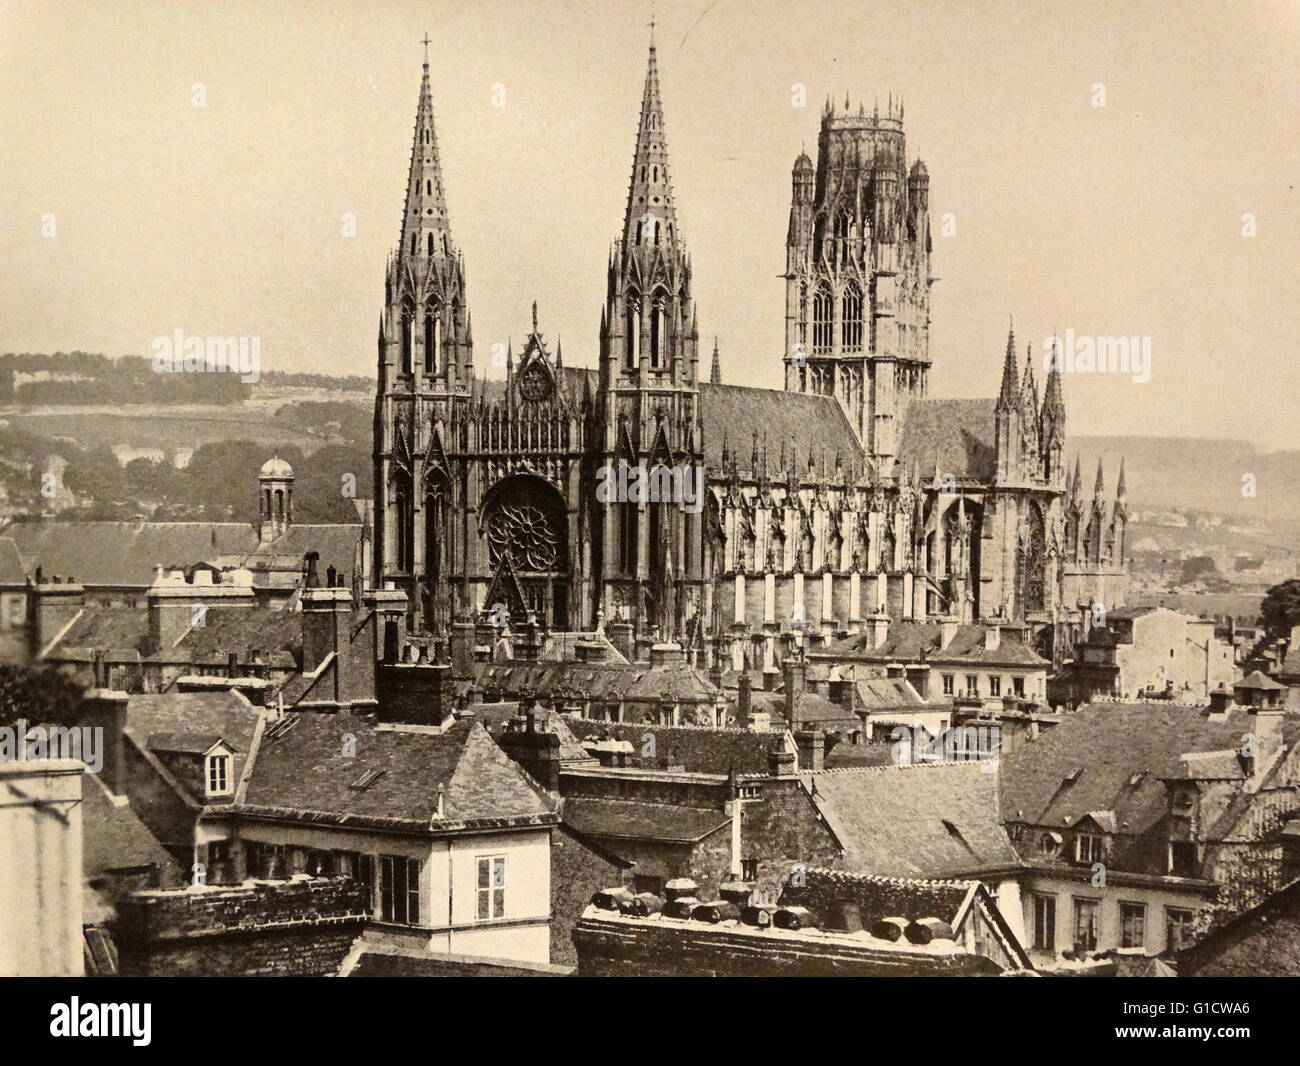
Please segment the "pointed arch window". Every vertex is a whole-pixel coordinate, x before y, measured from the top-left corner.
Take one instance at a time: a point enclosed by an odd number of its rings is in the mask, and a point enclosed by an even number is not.
[[[432,195],[431,183],[431,179],[426,179],[425,183],[426,187],[426,195]]]
[[[832,296],[827,290],[820,288],[813,295],[813,350],[817,352],[827,352],[831,350],[833,333],[832,308]]]
[[[426,244],[427,248],[427,255],[431,257],[434,255],[435,241],[434,233],[430,232],[427,235],[427,240]]]
[[[632,369],[636,367],[639,355],[641,318],[640,309],[640,297],[633,293],[629,298],[626,315],[626,330],[625,361],[627,369]]]
[[[861,350],[863,337],[863,298],[861,290],[856,284],[850,284],[844,293],[842,307],[842,350],[854,352]]]
[[[665,352],[666,346],[665,312],[662,298],[655,301],[651,311],[650,355],[652,368],[663,369],[667,363]]]
[[[415,255],[417,251],[418,232],[413,231],[411,237],[411,241],[410,254]]]
[[[436,374],[438,370],[438,358],[441,347],[441,320],[436,307],[431,307],[426,310],[424,321],[424,369],[426,374]]]
[[[398,568],[403,571],[409,571],[411,567],[411,548],[412,516],[411,501],[407,486],[402,485],[397,488],[394,499],[396,516],[395,545]]]
[[[413,366],[413,332],[415,327],[413,311],[408,307],[403,312],[401,331],[401,368],[404,373],[411,373]]]

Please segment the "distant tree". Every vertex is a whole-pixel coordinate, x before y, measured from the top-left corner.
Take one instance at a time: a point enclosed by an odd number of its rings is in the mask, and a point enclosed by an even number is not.
[[[1187,559],[1183,562],[1177,583],[1184,584],[1190,584],[1198,581],[1210,582],[1219,577],[1216,564],[1209,556],[1195,556]]]
[[[1300,579],[1289,579],[1268,589],[1261,604],[1261,619],[1265,627],[1271,635],[1278,636],[1288,634],[1293,626],[1300,625]]]
[[[9,725],[21,718],[32,724],[44,722],[56,724],[71,724],[75,722],[82,693],[80,686],[58,671],[50,667],[34,668],[0,664],[0,726]]]

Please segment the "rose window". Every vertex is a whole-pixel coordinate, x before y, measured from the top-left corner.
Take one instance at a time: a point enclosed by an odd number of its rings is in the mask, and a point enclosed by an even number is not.
[[[512,565],[517,569],[533,572],[546,572],[555,570],[560,551],[559,537],[553,523],[544,510],[532,503],[525,501],[507,501],[493,511],[487,525],[487,533],[491,563],[495,568],[508,553]]]

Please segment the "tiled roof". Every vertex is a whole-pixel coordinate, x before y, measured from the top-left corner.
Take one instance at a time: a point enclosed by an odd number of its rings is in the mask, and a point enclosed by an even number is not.
[[[1270,678],[1261,671],[1257,669],[1242,679],[1233,683],[1233,688],[1275,691],[1286,691],[1286,687]]]
[[[711,702],[718,694],[704,672],[684,662],[669,663],[654,667],[641,663],[526,662],[517,661],[476,664],[477,685],[482,689],[516,697],[526,692],[543,695],[573,693],[597,700],[619,700],[683,702]]]
[[[829,748],[824,758],[824,766],[827,770],[857,768],[873,768],[893,765],[895,761],[893,743],[863,743],[855,744],[840,742]]]
[[[294,668],[302,657],[302,615],[297,612],[246,607],[242,608],[223,608],[215,605],[203,613],[204,626],[191,626],[171,651],[172,657],[181,654],[186,662],[201,664],[224,664],[230,652],[238,653],[241,662],[248,661],[250,651],[269,665]]]
[[[769,462],[776,463],[783,444],[792,448],[801,474],[806,470],[810,454],[815,458],[818,474],[824,450],[828,471],[838,454],[845,466],[855,466],[862,461],[863,451],[838,401],[833,397],[735,385],[722,385],[700,382],[699,387],[701,416],[704,425],[710,428],[704,443],[706,463],[713,471],[722,468],[722,445],[726,439],[741,471],[750,467],[754,434],[767,443]]]
[[[721,470],[724,436],[742,471],[749,469],[755,432],[761,441],[767,439],[769,460],[775,463],[783,445],[792,446],[802,474],[812,454],[819,468],[824,447],[828,471],[837,454],[847,468],[861,463],[865,454],[839,402],[833,397],[702,381],[698,383],[701,414],[704,425],[711,428],[704,442],[706,466],[713,472]],[[564,386],[580,400],[585,378],[594,395],[597,383],[597,371],[585,368],[564,367]],[[489,384],[488,397],[499,397],[504,391]]]
[[[1069,826],[1090,810],[1112,810],[1118,826],[1117,865],[1129,859],[1128,850],[1139,846],[1135,839],[1153,828],[1167,814],[1167,792],[1162,780],[1204,773],[1215,775],[1231,770],[1224,754],[1236,752],[1243,735],[1254,730],[1254,716],[1242,708],[1232,708],[1226,715],[1212,716],[1209,707],[1184,705],[1166,701],[1102,702],[1080,706],[1032,743],[1004,754],[1000,760],[1004,820],[1040,826]],[[1288,715],[1283,720],[1283,741],[1292,746],[1300,736],[1300,716]]]
[[[953,639],[945,645],[943,641],[943,624],[928,622],[901,621],[891,623],[880,647],[874,647],[871,634],[866,631],[848,636],[813,654],[820,659],[852,656],[879,662],[912,662],[920,660],[923,651],[928,661],[953,660],[975,664],[1046,667],[1048,662],[1015,634],[1003,628],[998,646],[993,650],[986,649],[986,627],[978,624],[955,625]]]
[[[114,870],[124,870],[154,865],[164,868],[175,865],[171,856],[140,820],[129,804],[118,804],[109,794],[97,774],[88,774],[84,776],[83,799],[83,847],[82,860],[84,876],[89,880]]]
[[[1018,863],[1018,858],[999,820],[997,772],[983,772],[990,764],[957,762],[890,766],[877,769],[827,771],[802,775],[814,794],[814,801],[845,849],[846,867],[856,872],[882,876],[936,878]]]
[[[50,657],[66,660],[90,660],[95,650],[102,650],[109,655],[125,655],[130,658],[144,654],[149,642],[149,623],[147,610],[143,608],[87,606],[80,613],[66,632],[53,647]]]
[[[984,482],[992,481],[996,472],[995,411],[996,399],[917,399],[909,404],[896,458],[905,470],[915,469],[922,477],[931,478],[936,468],[943,474],[950,474],[959,479],[974,479]]]
[[[151,750],[195,754],[204,754],[223,741],[222,737],[216,734],[166,732],[151,734],[146,743]]]
[[[769,753],[786,750],[786,734],[782,732],[760,732],[738,729],[714,729],[691,727],[652,726],[642,723],[614,723],[567,717],[566,722],[580,741],[593,740],[603,736],[631,742],[635,754],[641,751],[643,735],[650,731],[655,736],[657,756],[684,766],[686,771],[694,773],[727,774],[734,768],[738,774],[767,774]]]
[[[360,524],[297,524],[265,548],[260,548],[257,530],[252,524],[229,522],[164,522],[70,521],[44,519],[12,524],[4,534],[16,546],[23,571],[16,581],[10,579],[11,562],[0,573],[4,583],[20,583],[40,565],[47,576],[71,577],[85,585],[149,587],[153,582],[157,566],[180,568],[221,557],[255,571],[265,568],[273,555],[292,559],[291,569],[299,569],[304,554],[311,549],[320,552],[322,570],[331,565],[350,575],[361,530]],[[0,550],[0,563],[7,555]]]
[[[368,718],[294,711],[292,725],[263,739],[239,811],[268,817],[436,832],[468,827],[519,824],[552,824],[557,820],[549,802],[529,782],[523,771],[501,750],[482,724],[468,718],[439,733],[378,727]],[[355,755],[344,754],[344,733],[355,737]],[[443,815],[437,815],[439,787],[443,788]]]
[[[232,780],[238,783],[246,757],[252,748],[256,727],[261,715],[239,694],[229,690],[182,693],[132,694],[127,705],[126,734],[141,750],[149,750],[151,737],[161,734],[202,734],[225,740],[235,750]]]
[[[560,760],[566,763],[595,761],[570,728],[568,717],[537,705],[534,709],[535,728],[540,731],[555,733],[560,739]],[[504,730],[507,722],[518,720],[520,703],[516,701],[491,703],[478,703],[470,705],[469,711],[495,735]]]
[[[606,838],[636,839],[675,843],[693,843],[730,824],[730,816],[719,811],[657,803],[574,797],[564,800],[563,817],[565,824],[582,834]]]

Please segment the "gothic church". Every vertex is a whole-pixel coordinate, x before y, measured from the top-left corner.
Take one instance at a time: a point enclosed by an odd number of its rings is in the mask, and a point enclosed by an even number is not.
[[[609,254],[596,369],[568,366],[539,330],[536,313],[520,354],[508,353],[506,382],[475,378],[466,264],[453,239],[441,173],[427,61],[424,65],[400,241],[388,262],[379,332],[375,427],[375,576],[407,592],[412,626],[434,634],[494,610],[556,630],[604,628],[640,653],[656,642],[679,641],[699,665],[770,667],[791,639],[825,641],[877,619],[994,621],[1027,629],[1048,656],[1073,639],[1092,604],[1122,605],[1126,588],[1124,474],[1108,499],[1101,469],[1091,499],[1064,464],[1065,410],[1059,369],[1047,373],[1041,399],[1032,356],[1020,367],[1013,334],[1008,336],[996,400],[942,400],[927,397],[931,290],[929,175],[920,159],[907,166],[902,106],[823,110],[815,162],[802,152],[794,164],[785,264],[784,391],[722,384],[716,341],[707,380],[701,378],[698,314],[670,170],[655,48],[651,44],[624,220]],[[624,465],[654,484],[658,475],[690,470],[704,498],[611,499],[595,490],[602,477]]]

